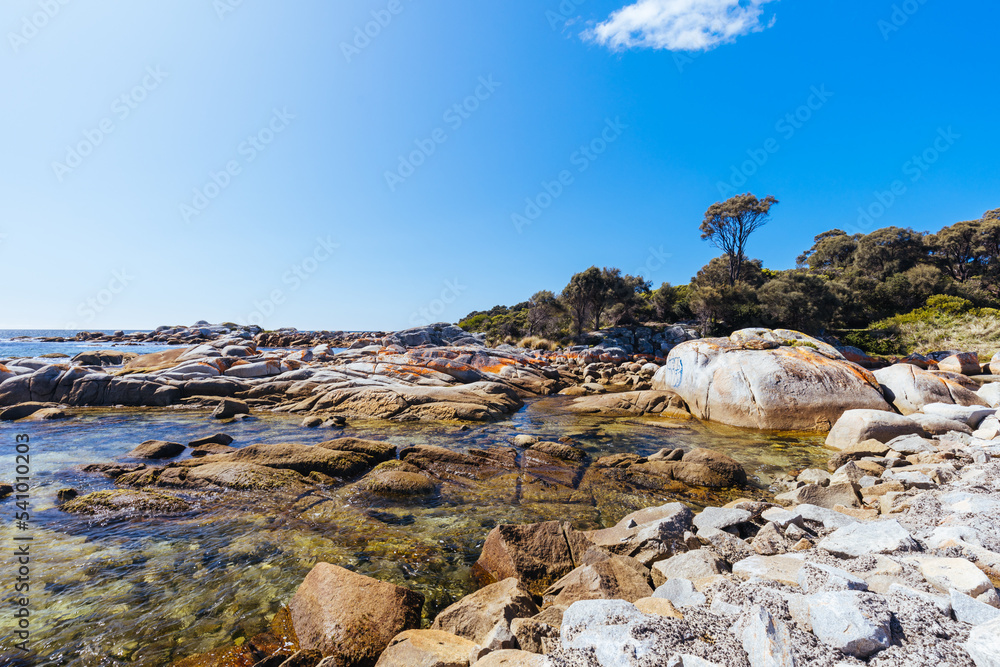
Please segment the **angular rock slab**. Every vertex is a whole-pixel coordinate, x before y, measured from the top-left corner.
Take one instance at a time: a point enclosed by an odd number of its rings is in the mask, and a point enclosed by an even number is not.
[[[328,563],[321,562],[316,564],[303,581],[289,605],[292,623],[302,649],[318,649],[326,656],[334,656],[340,665],[372,665],[399,633],[419,627],[424,599],[423,595],[389,583],[376,580]],[[468,650],[464,655],[468,661]]]
[[[741,642],[753,667],[795,667],[796,663],[792,654],[792,640],[790,631],[785,624],[775,618],[762,606],[754,605],[738,619],[731,629]]]
[[[631,602],[652,595],[653,591],[648,582],[649,572],[645,567],[626,557],[612,556],[598,562],[577,567],[543,592],[544,606],[559,605],[568,606],[579,600],[606,599],[619,599]]]
[[[891,642],[891,613],[884,599],[872,593],[853,591],[839,591],[815,594],[807,597],[809,617],[813,633],[826,644],[856,658],[865,658],[888,647]]]
[[[924,577],[932,586],[946,593],[952,590],[956,590],[972,597],[976,597],[992,589],[993,585],[985,574],[971,562],[963,558],[930,558],[921,561],[919,567]]]
[[[505,524],[496,527],[488,534],[476,565],[498,581],[513,577],[518,579],[523,587],[533,595],[540,595],[553,583],[570,572],[581,563],[583,554],[595,545],[582,534],[572,529],[568,523],[550,522],[522,525]]]
[[[963,646],[972,658],[977,667],[1000,667],[1000,618],[994,620],[974,628],[970,634],[969,639]]]
[[[435,630],[409,630],[401,633],[393,638],[379,658],[376,667],[467,667],[470,663],[470,657],[478,647],[475,643],[452,634]],[[339,663],[338,667],[342,664],[346,666],[355,663]]]
[[[509,578],[497,583],[489,585],[461,599],[440,612],[435,619],[431,629],[446,631],[482,645],[498,622],[509,624],[513,619],[533,616],[539,612],[538,608],[528,592],[520,587],[518,580],[514,578]]]
[[[700,530],[707,528],[713,528],[723,530],[749,521],[751,517],[751,513],[741,509],[731,508],[708,507],[694,517],[693,524]]]
[[[842,558],[854,558],[869,554],[887,554],[899,551],[920,551],[920,545],[895,519],[854,524],[838,529],[818,543],[817,547]]]
[[[692,524],[693,512],[682,503],[671,503],[663,506],[643,509],[627,515],[613,527],[590,532],[586,534],[594,544],[615,554],[634,558],[647,567],[657,561],[671,556],[678,551],[685,549],[683,537]]]

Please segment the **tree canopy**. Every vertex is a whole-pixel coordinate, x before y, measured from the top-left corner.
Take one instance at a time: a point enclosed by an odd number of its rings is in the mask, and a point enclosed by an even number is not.
[[[703,237],[725,253],[729,261],[729,285],[734,286],[739,279],[742,266],[746,258],[745,251],[749,236],[767,222],[771,207],[778,203],[777,199],[770,195],[761,200],[748,192],[714,204],[707,210],[700,228]]]

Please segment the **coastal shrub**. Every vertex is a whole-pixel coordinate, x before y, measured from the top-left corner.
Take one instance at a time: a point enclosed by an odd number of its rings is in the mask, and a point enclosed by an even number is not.
[[[559,348],[558,344],[550,340],[536,336],[530,336],[521,339],[516,345],[526,349],[554,351]]]
[[[888,328],[882,329],[874,328],[865,330],[857,330],[841,332],[838,337],[843,344],[861,349],[870,355],[890,356],[905,355],[909,352],[901,342],[899,338],[899,332]]]
[[[958,314],[967,312],[973,308],[972,302],[961,297],[938,294],[927,298],[926,307],[931,310],[943,313],[954,314]]]

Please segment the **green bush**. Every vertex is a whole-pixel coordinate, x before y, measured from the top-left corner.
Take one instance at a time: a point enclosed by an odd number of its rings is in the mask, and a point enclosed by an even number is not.
[[[843,333],[838,337],[844,344],[858,348],[869,354],[887,356],[904,355],[908,353],[900,340],[898,331],[890,328],[884,329],[873,328],[866,330],[856,330]]]
[[[973,306],[972,302],[961,297],[938,294],[928,298],[926,304],[927,309],[937,312],[956,315],[968,312]]]

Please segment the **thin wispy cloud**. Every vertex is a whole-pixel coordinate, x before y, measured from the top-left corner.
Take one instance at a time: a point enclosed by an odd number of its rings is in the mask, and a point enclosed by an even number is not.
[[[584,33],[584,37],[615,50],[634,48],[649,48],[676,51],[706,51],[734,40],[739,36],[761,31],[773,25],[775,18],[765,19],[763,5],[774,0],[639,0],[611,14],[608,19]]]

